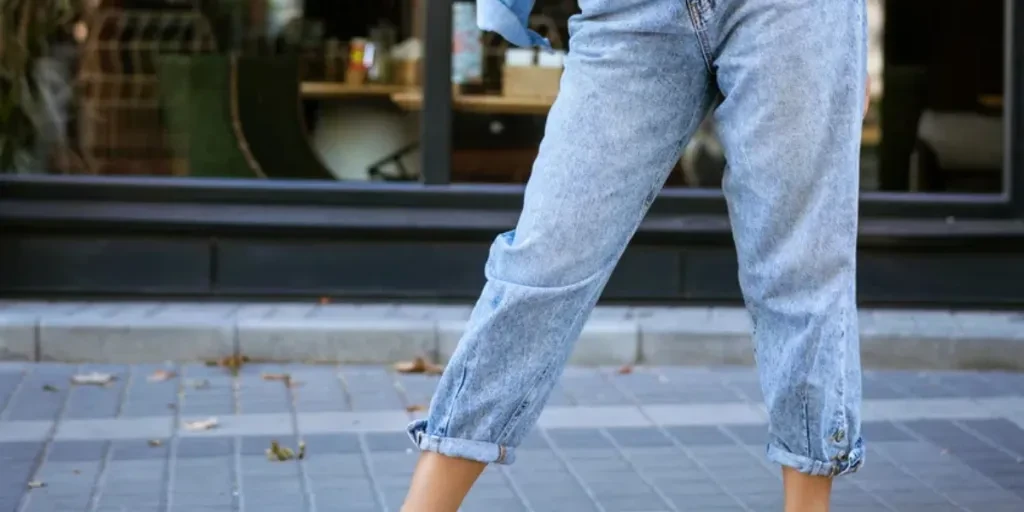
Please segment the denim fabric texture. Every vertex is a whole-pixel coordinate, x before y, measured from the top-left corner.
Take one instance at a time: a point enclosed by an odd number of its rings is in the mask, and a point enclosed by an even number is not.
[[[485,268],[487,282],[424,419],[410,424],[409,433],[421,449],[489,463],[513,463],[516,448],[537,421],[588,317],[617,262],[687,142],[717,98],[722,100],[713,113],[728,163],[723,184],[739,260],[739,280],[754,327],[754,349],[769,418],[767,455],[770,460],[808,474],[834,476],[857,470],[865,460],[860,428],[861,379],[855,285],[860,143],[867,52],[865,0],[580,0],[581,13],[571,18],[569,50],[559,94],[549,114],[544,138],[525,192],[523,211],[514,230],[496,237]],[[480,25],[520,45],[540,45],[544,42],[525,26],[532,0],[478,0]]]

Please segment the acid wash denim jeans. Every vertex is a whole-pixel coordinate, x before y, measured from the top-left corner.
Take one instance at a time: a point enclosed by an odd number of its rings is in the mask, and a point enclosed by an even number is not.
[[[767,455],[772,461],[810,475],[836,476],[859,469],[865,457],[860,425],[861,380],[855,286],[860,140],[866,71],[866,0],[579,0],[582,13],[570,19],[570,47],[559,94],[551,110],[515,230],[499,235],[492,244],[485,270],[487,282],[440,382],[425,419],[410,424],[409,433],[420,449],[488,463],[513,463],[517,446],[535,424],[606,281],[686,143],[717,97],[722,99],[714,114],[728,164],[723,186],[738,254],[741,286],[754,326],[754,349],[769,418]],[[482,27],[499,29],[521,18],[501,0],[479,0]],[[537,36],[521,28],[501,34],[519,44],[543,44]]]

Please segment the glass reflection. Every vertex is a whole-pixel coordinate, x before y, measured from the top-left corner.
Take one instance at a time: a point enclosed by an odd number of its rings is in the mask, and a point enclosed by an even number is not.
[[[866,190],[925,192],[1000,192],[1003,176],[1003,81],[1005,8],[1002,2],[957,3],[916,0],[868,0],[870,102],[862,132],[861,189]],[[493,34],[483,34],[484,69],[481,79],[458,82],[454,102],[456,113],[453,177],[454,181],[525,183],[543,133],[544,117],[558,88],[552,91],[546,76],[557,77],[558,71],[545,69],[538,57],[510,48]],[[720,188],[726,160],[710,116],[687,144],[666,185],[677,188]],[[531,18],[531,26],[551,39],[556,48],[568,49],[567,19],[578,10],[572,0],[538,0]]]
[[[3,16],[6,25],[16,18],[34,22],[30,37],[20,39],[5,25],[4,64],[15,63],[22,76],[0,78],[6,104],[17,115],[6,118],[0,161],[2,172],[28,174],[129,175],[234,178],[295,178],[336,180],[417,179],[419,172],[415,148],[419,116],[396,107],[392,95],[418,89],[423,58],[419,0],[386,0],[362,3],[311,0],[35,0],[11,4],[17,16]],[[24,55],[26,62],[8,61]]]

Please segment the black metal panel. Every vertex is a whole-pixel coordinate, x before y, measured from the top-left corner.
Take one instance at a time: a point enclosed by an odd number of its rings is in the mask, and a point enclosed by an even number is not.
[[[703,300],[718,301],[740,301],[741,293],[738,278],[738,268],[736,252],[732,246],[722,247],[700,248],[687,251],[685,259],[686,273],[684,288],[689,297],[699,297]]]
[[[394,296],[475,299],[485,282],[483,270],[489,245],[483,242],[404,242],[301,240],[285,241],[229,239],[217,241],[218,268],[217,281],[213,286],[218,294],[269,295],[277,294],[376,297]],[[677,250],[648,247],[636,247],[629,250],[621,260],[606,289],[606,295],[616,299],[669,300],[679,299],[681,266]]]
[[[175,239],[141,234],[104,237],[68,233],[42,236],[6,231],[0,237],[0,294],[50,298],[57,296],[108,295],[136,297],[309,297],[330,296],[348,299],[434,299],[473,302],[484,282],[483,269],[490,241],[482,237],[474,240],[388,240],[304,238],[275,239],[243,236]],[[963,306],[1024,305],[1024,244],[1021,239],[913,239],[895,238],[875,240],[860,251],[859,296],[862,303],[910,306]],[[626,252],[601,299],[607,302],[627,301],[740,303],[735,254],[730,243],[710,244],[702,236],[689,240],[678,234],[674,244],[666,245],[638,239]]]
[[[682,251],[671,248],[634,244],[624,253],[606,286],[604,296],[613,300],[678,300],[682,298],[683,275],[685,271],[682,261]]]
[[[422,116],[420,120],[422,170],[424,182],[432,185],[450,183],[452,140],[452,88],[451,84],[452,52],[452,6],[450,0],[432,0],[425,2],[425,54]]]
[[[474,297],[484,285],[483,264],[487,256],[487,245],[483,243],[352,241],[308,240],[221,239],[217,241],[218,274],[214,289],[220,294],[388,297],[392,296],[435,297]]]
[[[0,293],[35,292],[44,297],[51,293],[74,293],[181,294],[205,294],[209,292],[212,262],[208,242],[203,239],[176,239],[145,237],[89,237],[78,235],[29,235],[6,233],[0,240]]]
[[[1024,252],[1002,253],[979,253],[935,251],[926,253],[902,252],[862,252],[859,259],[858,294],[862,302],[881,303],[916,303],[945,302],[947,298],[956,297],[954,303],[1024,303]]]
[[[37,200],[120,201],[173,203],[334,206],[403,208],[457,208],[484,210],[506,210],[518,213],[522,205],[523,185],[473,184],[427,185],[418,183],[340,182],[292,180],[242,180],[187,178],[46,176],[0,175],[0,196],[7,200]],[[910,217],[1005,218],[1014,216],[1005,196],[988,194],[894,193],[864,192],[861,201],[862,218],[883,217]],[[664,189],[651,210],[651,214],[700,215],[725,215],[726,207],[721,191],[712,189],[672,189]],[[1014,151],[1024,150],[1024,145],[1016,144]]]
[[[1006,131],[1007,164],[1008,168],[1006,187],[1015,216],[1024,219],[1024,6],[1013,0],[1007,2],[1008,16],[1007,37],[1009,41],[1006,66],[1007,82],[1005,97],[1005,106],[1008,123]]]
[[[367,238],[394,240],[491,240],[497,233],[514,227],[519,211],[504,209],[411,208],[375,208],[315,205],[311,206],[214,203],[155,203],[80,201],[0,200],[0,229],[16,228],[44,233],[63,228],[95,231],[101,233],[166,233],[217,236],[240,234],[257,237],[280,236]],[[902,246],[926,243],[959,243],[965,239],[976,245],[981,240],[1024,240],[1024,219],[869,219],[860,221],[861,245]],[[640,226],[635,239],[642,244],[700,244],[731,245],[729,222],[725,215],[677,215],[651,214]]]

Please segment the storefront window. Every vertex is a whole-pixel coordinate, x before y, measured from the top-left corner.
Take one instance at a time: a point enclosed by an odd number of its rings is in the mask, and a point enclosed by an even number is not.
[[[1003,98],[1006,10],[1002,2],[957,3],[916,0],[868,0],[870,107],[862,129],[861,189],[867,191],[1001,193],[1004,178]],[[530,66],[516,65],[519,60],[495,34],[482,33],[484,59],[480,78],[455,83],[452,167],[453,182],[524,183],[528,177],[543,134],[546,114],[558,89],[558,58],[549,58],[553,67],[546,67],[540,54]],[[726,161],[710,115],[683,151],[667,181],[667,187],[718,189],[721,184]],[[530,22],[533,28],[550,38],[556,49],[568,49],[568,18],[578,10],[574,0],[537,0]],[[457,24],[459,2],[452,16]]]
[[[417,182],[423,180],[421,138],[432,121],[423,117],[425,68],[432,61],[423,48],[430,29],[423,21],[427,0],[383,0],[371,2],[312,0],[41,0],[17,4],[41,20],[33,41],[5,41],[5,46],[28,48],[20,77],[1,77],[4,109],[11,109],[0,138],[0,172],[11,174],[92,176],[133,176]],[[862,130],[861,186],[864,191],[997,193],[1004,190],[1004,85],[1006,10],[1004,2],[951,3],[920,0],[868,0],[871,105]],[[475,1],[452,1],[452,106],[450,182],[523,185],[528,179],[559,83],[562,58],[569,49],[568,19],[579,10],[577,0],[537,0],[529,24],[550,39],[557,53],[535,53],[513,49],[497,35],[476,29]],[[670,189],[719,189],[727,163],[710,116],[683,150],[666,183]],[[73,7],[65,20],[49,15],[66,3]],[[4,27],[5,39],[18,32]]]
[[[892,191],[936,192],[1002,192],[1004,185],[1004,89],[1007,3],[997,1],[973,2],[968,4],[919,0],[873,0],[872,5],[872,44],[871,67],[874,96],[864,135],[865,157],[863,181],[868,188]]]
[[[133,175],[174,177],[363,180],[417,177],[420,171],[416,148],[420,116],[396,107],[391,95],[417,89],[422,61],[422,35],[416,0],[353,2],[316,0],[36,0],[19,3],[23,15],[40,21],[28,40],[11,42],[30,51],[24,91],[12,108],[27,122],[8,125],[2,145],[3,173],[93,176]],[[50,19],[60,6],[69,4],[65,19]]]

